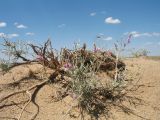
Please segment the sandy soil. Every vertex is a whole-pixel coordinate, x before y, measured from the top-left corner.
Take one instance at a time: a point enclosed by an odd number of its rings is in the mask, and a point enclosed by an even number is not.
[[[125,60],[126,64],[127,64],[127,68],[130,74],[135,75],[135,77],[140,76],[141,78],[139,82],[139,84],[143,84],[147,85],[141,88],[139,92],[141,92],[140,97],[148,103],[144,106],[138,106],[137,108],[133,108],[137,114],[151,120],[160,120],[160,60],[156,60],[140,58],[136,58],[132,59],[131,58]],[[35,100],[37,102],[35,103],[39,105],[39,113],[36,118],[35,120],[77,120],[81,119],[76,117],[80,114],[75,110],[72,113],[72,117],[66,115],[67,111],[71,108],[68,104],[69,103],[73,103],[71,98],[67,96],[64,100],[57,102],[55,102],[52,98],[53,94],[55,94],[55,86],[51,85],[46,85],[39,91]],[[14,69],[8,73],[4,75],[0,74],[0,98],[8,93],[21,89],[27,88],[34,84],[38,82],[38,81],[33,78],[31,79],[27,79],[27,76],[30,75],[31,71],[38,74],[38,71],[43,70],[42,66],[36,65],[32,65],[28,67],[21,66]],[[0,120],[9,120],[12,118],[18,117],[19,114],[23,106],[21,105],[16,105],[12,106],[9,106],[0,110]],[[142,118],[133,115],[129,115],[125,114],[121,111],[113,110],[113,118],[109,118],[111,119],[118,120],[142,120]],[[36,106],[31,103],[26,109],[25,113],[22,116],[22,120],[28,120],[32,118],[36,112],[38,110]],[[12,97],[11,103],[17,102],[27,97],[29,97],[24,94],[20,94],[22,95],[17,95],[14,97]],[[22,81],[20,85],[14,89],[13,90],[13,86],[9,86],[5,85],[14,82],[18,81],[20,80]],[[87,117],[86,116],[85,120],[89,120],[91,118]]]

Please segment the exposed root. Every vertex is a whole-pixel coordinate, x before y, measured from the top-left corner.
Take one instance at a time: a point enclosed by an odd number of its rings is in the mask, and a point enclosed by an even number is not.
[[[11,97],[18,94],[24,93],[26,92],[28,96],[29,94],[29,98],[28,102],[26,101],[27,102],[23,107],[17,119],[18,120],[20,120],[22,116],[22,115],[26,108],[29,104],[31,102],[37,107],[37,111],[31,119],[34,120],[38,114],[39,112],[39,106],[35,101],[36,96],[40,89],[49,82],[53,81],[57,76],[59,72],[57,71],[56,71],[52,74],[51,75],[49,78],[51,79],[47,79],[39,83],[34,85],[27,89],[22,90],[15,92],[13,92],[0,99],[0,101],[1,103],[5,101],[6,100],[7,100]],[[17,103],[11,103],[13,104],[4,105],[0,106],[0,110],[1,109],[5,107],[14,105]],[[35,89],[33,93],[32,92],[32,95],[30,91],[32,90]]]
[[[18,120],[20,120],[22,115],[24,111],[27,106],[28,104],[29,106],[29,102],[30,103],[32,99],[31,100],[32,96],[31,93],[28,91],[25,92],[29,95],[29,100],[25,106],[23,108],[20,114],[19,115]]]
[[[31,119],[32,120],[34,120],[38,114],[39,112],[39,106],[36,102],[35,99],[39,91],[45,84],[42,84],[38,86],[33,93],[31,97],[31,102],[37,107],[37,111]]]
[[[6,96],[1,99],[0,98],[0,102],[2,102],[11,97],[17,94],[24,93],[26,92],[29,96],[29,100],[24,106],[22,109],[20,114],[19,115],[17,120],[20,120],[22,115],[26,108],[29,104],[30,102],[34,102],[32,103],[37,107],[37,111],[33,117],[32,116],[32,120],[34,120],[38,114],[39,112],[39,107],[37,103],[35,102],[35,98],[38,92],[49,80],[46,80],[42,82],[35,85],[34,85],[28,89],[23,90],[11,93],[10,94]],[[32,95],[29,91],[33,89],[36,88],[34,92],[33,93]],[[6,106],[4,105],[0,107],[2,107],[2,108]]]
[[[28,100],[27,101],[23,101],[19,103],[16,103],[13,101],[12,100],[10,104],[5,104],[0,106],[0,109],[2,109],[6,107],[14,106],[14,105],[21,109],[23,109],[18,105],[26,103]],[[26,112],[28,112],[27,110]]]
[[[20,120],[21,117],[23,112],[24,112],[25,108],[29,105],[30,102],[34,102],[32,103],[37,107],[37,111],[33,117],[32,116],[31,120],[34,120],[38,114],[39,112],[39,105],[35,102],[35,98],[40,89],[46,84],[44,82],[43,84],[39,84],[36,88],[34,92],[32,94],[28,91],[25,92],[29,95],[29,100],[23,108],[20,114],[19,115],[18,120]]]
[[[35,85],[34,85],[28,89],[21,90],[16,92],[11,93],[4,97],[0,99],[0,102],[2,102],[7,99],[17,94],[23,93],[27,91],[29,91],[42,85],[46,84],[49,80],[46,80],[42,82]]]

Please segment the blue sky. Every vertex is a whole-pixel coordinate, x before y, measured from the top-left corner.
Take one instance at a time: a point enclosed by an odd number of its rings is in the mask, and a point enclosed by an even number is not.
[[[105,47],[109,49],[113,48],[113,44],[116,40],[120,40],[124,35],[131,33],[133,34],[132,42],[128,47],[128,49],[134,48],[137,49],[144,48],[149,50],[151,55],[160,55],[160,0],[0,0],[0,35],[5,34],[9,36],[11,40],[16,40],[18,39],[22,40],[35,42],[40,43],[44,43],[49,36],[52,40],[54,48],[58,49],[65,46],[71,48],[73,47],[73,43],[80,41],[81,44],[85,42],[91,47],[95,41],[100,47]],[[96,39],[97,34],[103,37],[100,39]]]

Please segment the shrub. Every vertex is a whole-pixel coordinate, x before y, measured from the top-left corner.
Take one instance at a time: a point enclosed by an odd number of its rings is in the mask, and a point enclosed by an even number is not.
[[[75,47],[75,50],[63,49],[61,50],[60,54],[56,54],[52,47],[50,39],[42,46],[38,46],[31,44],[29,44],[30,47],[36,55],[37,57],[32,60],[29,59],[24,56],[23,52],[19,52],[15,43],[14,45],[10,40],[5,40],[5,46],[13,48],[12,51],[12,55],[18,59],[22,59],[23,63],[12,63],[12,65],[7,64],[2,64],[4,69],[8,69],[8,65],[9,65],[9,69],[18,65],[34,63],[35,62],[42,65],[46,68],[50,69],[54,69],[54,72],[52,73],[46,78],[41,82],[26,89],[18,91],[11,93],[0,99],[0,102],[3,102],[12,96],[22,93],[25,93],[30,96],[28,102],[24,106],[20,114],[18,119],[20,120],[22,114],[29,103],[32,102],[35,104],[35,98],[40,88],[47,84],[59,84],[58,96],[57,100],[61,100],[65,97],[69,95],[78,102],[76,107],[80,109],[80,113],[83,120],[83,113],[88,113],[93,119],[93,117],[97,119],[101,116],[105,116],[109,117],[110,109],[114,106],[119,108],[125,112],[125,113],[130,114],[136,115],[133,110],[123,105],[123,101],[127,101],[131,104],[137,105],[142,103],[140,99],[129,95],[130,92],[134,91],[133,88],[138,86],[134,85],[129,89],[127,83],[129,83],[130,79],[126,77],[124,73],[125,69],[125,64],[119,59],[119,55],[130,41],[131,36],[129,36],[127,43],[121,44],[119,48],[118,44],[115,44],[116,51],[116,55],[109,51],[104,51],[97,49],[95,44],[93,51],[86,49],[86,43],[80,48]],[[109,78],[105,77],[99,77],[98,74],[104,73],[109,74],[109,72],[113,72],[113,76]],[[69,113],[72,108],[72,104],[71,107],[66,114],[70,114]],[[33,89],[32,94],[30,93]],[[37,112],[34,117],[38,114]]]
[[[135,52],[132,52],[132,56],[135,57],[148,56],[149,51],[145,49],[141,49]]]
[[[7,72],[9,70],[10,64],[9,63],[5,61],[1,61],[0,66],[0,67],[3,72]]]

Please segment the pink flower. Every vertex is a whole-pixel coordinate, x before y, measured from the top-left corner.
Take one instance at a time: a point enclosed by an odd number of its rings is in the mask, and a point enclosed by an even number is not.
[[[99,48],[94,48],[94,52],[97,52],[102,50]]]
[[[67,63],[62,66],[66,69],[64,70],[68,70],[72,68],[73,67],[71,63]]]
[[[131,41],[132,35],[131,33],[128,37],[127,41],[128,45]]]
[[[37,55],[36,59],[40,61],[43,61],[44,59],[45,58],[41,55]]]
[[[101,49],[96,47],[95,43],[94,45],[94,47],[93,51],[96,52],[101,51]]]

